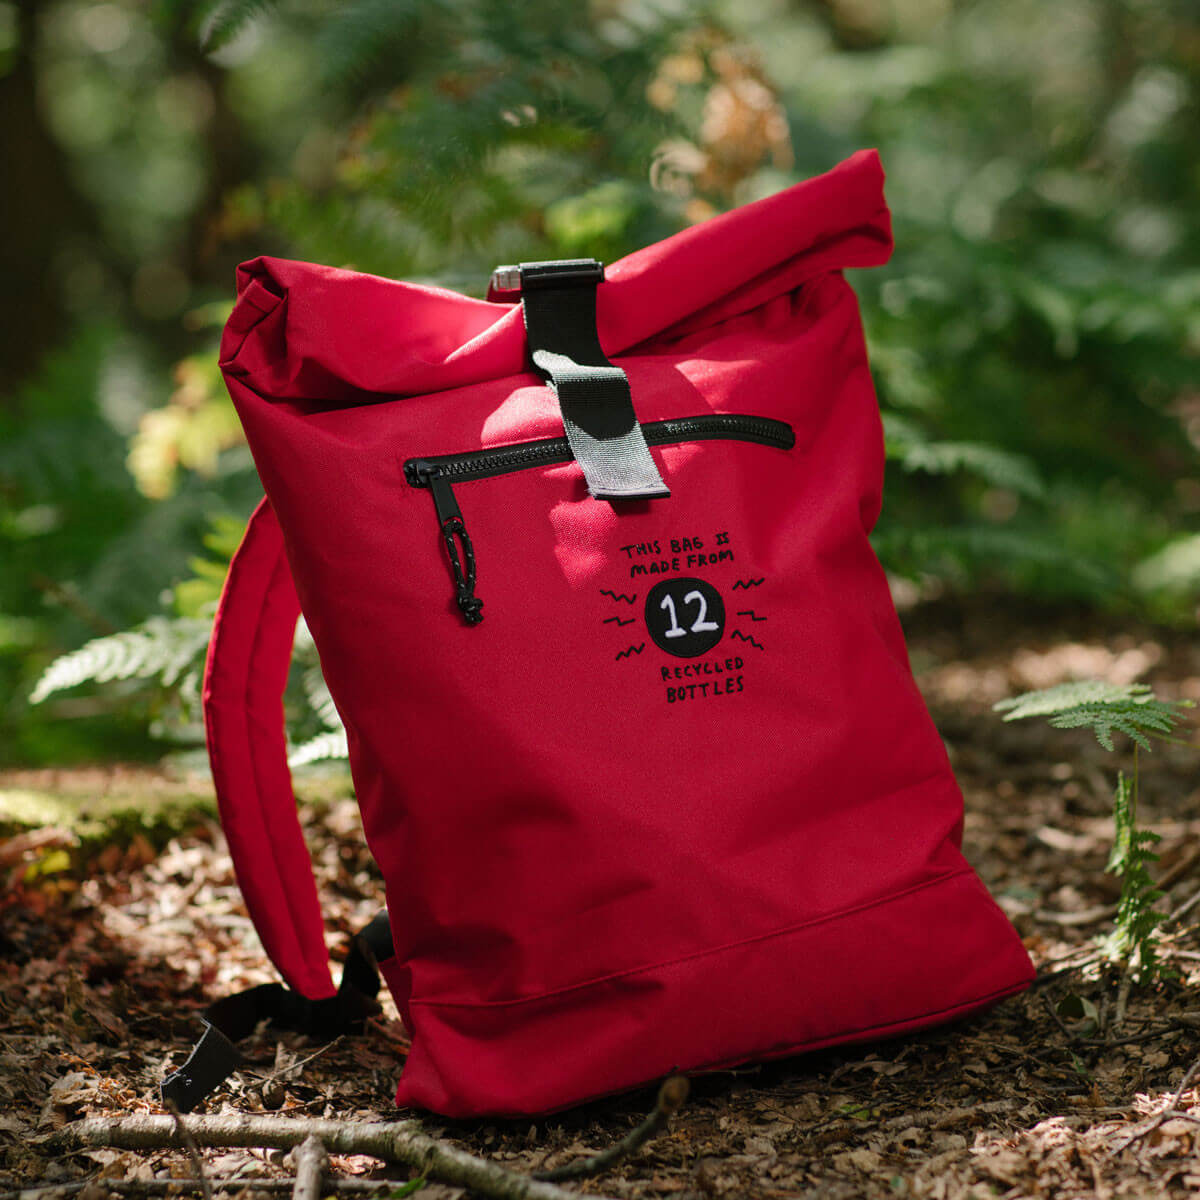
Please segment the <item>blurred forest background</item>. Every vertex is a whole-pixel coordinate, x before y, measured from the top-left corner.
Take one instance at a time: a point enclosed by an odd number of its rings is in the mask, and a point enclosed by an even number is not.
[[[880,148],[898,247],[888,268],[856,275],[892,461],[876,547],[902,598],[959,597],[1036,611],[1068,605],[1172,623],[1195,622],[1200,562],[1200,10],[1193,0],[543,0],[518,5],[490,0],[109,0],[0,0],[0,692],[0,765],[150,757],[198,743],[198,674],[224,565],[260,489],[215,363],[237,261],[270,252],[482,293],[495,263],[586,254],[605,260],[828,168],[860,146]],[[292,736],[315,757],[337,747],[336,720],[302,641]]]

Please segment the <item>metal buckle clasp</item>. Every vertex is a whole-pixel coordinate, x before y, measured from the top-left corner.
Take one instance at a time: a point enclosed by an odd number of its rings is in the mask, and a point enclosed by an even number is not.
[[[572,259],[497,266],[492,272],[487,293],[487,301],[514,303],[520,300],[523,288],[597,285],[605,279],[603,264],[594,259]]]

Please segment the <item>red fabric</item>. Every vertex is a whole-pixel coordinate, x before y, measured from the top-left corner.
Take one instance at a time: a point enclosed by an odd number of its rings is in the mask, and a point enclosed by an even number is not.
[[[282,705],[299,609],[278,525],[265,499],[254,512],[227,576],[211,640],[203,687],[206,734],[221,818],[242,893],[267,951],[291,987],[314,999],[333,995],[319,902],[309,860],[295,812],[284,734]]]
[[[692,1071],[919,1027],[967,1012],[1025,987],[1033,971],[1018,938],[960,856],[962,799],[910,671],[900,627],[867,536],[879,512],[883,467],[881,430],[854,297],[840,270],[883,263],[892,244],[877,156],[862,152],[828,174],[706,223],[612,265],[597,294],[600,342],[627,374],[642,422],[720,412],[776,418],[795,428],[794,450],[734,441],[698,441],[653,449],[672,498],[615,506],[590,499],[575,462],[454,485],[476,552],[484,623],[470,628],[459,618],[430,494],[405,482],[404,460],[563,435],[555,395],[528,369],[520,309],[341,270],[270,258],[244,264],[221,360],[284,539],[300,600],[346,728],[366,836],[384,875],[397,955],[386,975],[414,1039],[396,1098],[449,1115],[535,1113],[641,1083],[675,1069]],[[716,648],[690,660],[660,652],[644,626],[646,593],[660,578],[700,577],[724,597],[726,629]],[[256,905],[281,952],[290,874]]]

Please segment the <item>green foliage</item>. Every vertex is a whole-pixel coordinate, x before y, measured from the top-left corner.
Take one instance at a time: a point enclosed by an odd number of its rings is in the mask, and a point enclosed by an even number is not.
[[[236,38],[254,18],[268,11],[275,6],[275,0],[216,0],[215,4],[210,2],[198,20],[200,44],[210,52],[218,50]]]
[[[986,483],[1035,499],[1041,499],[1045,493],[1045,485],[1037,469],[1027,457],[1010,453],[992,445],[973,442],[936,441],[914,422],[893,413],[885,413],[883,417],[887,458],[898,462],[904,471],[943,475],[965,469]]]
[[[130,683],[137,683],[153,692],[159,717],[151,726],[152,735],[175,742],[197,743],[203,739],[200,723],[200,686],[216,607],[231,558],[241,540],[244,524],[231,516],[214,518],[203,542],[214,557],[193,559],[193,576],[178,583],[169,594],[175,613],[155,616],[132,629],[93,639],[78,649],[57,658],[47,667],[29,696],[30,703],[38,706],[56,694],[88,684],[101,684],[100,695],[116,708],[130,703]],[[293,767],[328,759],[345,759],[348,754],[345,732],[320,668],[315,645],[303,620],[298,626],[293,655],[294,668],[284,701],[289,736],[298,744],[291,759]]]
[[[289,754],[289,765],[294,768],[325,760],[339,760],[348,758],[348,748],[345,730],[323,733],[309,739]]]
[[[57,659],[44,672],[30,696],[30,703],[38,704],[54,693],[88,682],[104,683],[129,679],[156,680],[164,687],[173,687],[187,674],[194,680],[202,664],[211,634],[211,621],[192,618],[168,618],[157,616],[132,629],[91,640],[79,649]]]
[[[1129,965],[1139,983],[1151,980],[1166,972],[1158,954],[1157,933],[1166,916],[1153,906],[1164,896],[1154,883],[1148,869],[1159,861],[1159,855],[1151,849],[1162,839],[1158,834],[1137,828],[1137,788],[1136,771],[1133,784],[1120,772],[1114,798],[1115,839],[1106,870],[1120,878],[1122,887],[1114,929],[1101,941],[1101,951],[1110,962]]]
[[[1151,739],[1168,740],[1184,709],[1192,706],[1190,702],[1160,701],[1146,684],[1119,685],[1089,680],[1065,683],[998,702],[993,708],[1005,714],[1005,721],[1044,716],[1056,729],[1090,728],[1104,749],[1114,751],[1113,733],[1123,733],[1134,742],[1134,767],[1131,781],[1120,772],[1114,796],[1115,835],[1106,870],[1120,877],[1122,889],[1113,930],[1100,941],[1101,952],[1108,960],[1129,970],[1140,983],[1168,974],[1158,953],[1158,930],[1165,916],[1153,907],[1163,895],[1155,886],[1148,868],[1159,860],[1152,848],[1161,840],[1158,834],[1138,828],[1139,769],[1138,749],[1151,750]]]
[[[924,524],[891,521],[871,538],[877,553],[890,571],[917,579],[932,577],[965,591],[981,580],[1002,575],[1010,590],[1043,596],[1105,595],[1116,589],[1119,582],[1116,572],[1101,560],[1080,554],[1053,537],[1048,530],[1025,522],[1016,528],[974,520],[956,525]]]
[[[995,710],[1006,713],[1005,720],[1009,721],[1036,716],[1048,717],[1051,725],[1059,729],[1090,728],[1104,749],[1114,751],[1113,733],[1122,733],[1147,750],[1151,749],[1151,738],[1169,735],[1180,718],[1180,710],[1192,706],[1188,701],[1163,701],[1156,698],[1149,686],[1137,684],[1117,685],[1096,681],[1078,681],[1028,693],[996,703]]]
[[[247,514],[260,491],[217,372],[213,330],[227,308],[234,262],[271,252],[480,292],[496,262],[589,254],[606,260],[820,171],[860,146],[878,145],[886,168],[897,250],[887,268],[855,275],[888,442],[887,500],[873,542],[886,567],[941,591],[999,587],[1015,597],[1057,597],[1179,621],[1193,617],[1200,572],[1196,360],[1200,350],[1200,178],[1194,169],[1200,107],[1200,24],[1189,6],[1081,0],[884,5],[832,0],[585,4],[555,0],[515,10],[501,0],[159,0],[51,1],[40,7],[35,68],[46,121],[96,232],[90,249],[66,241],[48,270],[60,275],[79,327],[64,327],[63,346],[0,410],[0,759],[144,752],[143,708],[117,701],[118,722],[64,729],[59,701],[30,710],[23,702],[49,660],[97,633],[138,625],[168,593],[178,615],[201,620],[212,612],[228,547],[194,560],[211,513]],[[291,729],[299,742],[338,731],[310,703],[299,676],[312,665],[298,646]]]
[[[1138,590],[1147,595],[1166,592],[1176,596],[1190,598],[1200,593],[1200,534],[1189,534],[1174,539],[1139,564],[1133,573],[1133,581]]]
[[[175,611],[180,617],[213,617],[228,570],[230,560],[240,543],[244,529],[243,521],[229,515],[220,515],[210,518],[210,527],[203,539],[203,544],[216,558],[195,557],[189,560],[192,576],[177,583],[171,592]]]
[[[291,689],[293,699],[289,732],[295,747],[289,755],[289,763],[293,768],[324,760],[346,759],[348,755],[347,737],[318,661],[315,645],[305,623],[301,621],[295,645],[293,675],[298,675],[299,686]]]

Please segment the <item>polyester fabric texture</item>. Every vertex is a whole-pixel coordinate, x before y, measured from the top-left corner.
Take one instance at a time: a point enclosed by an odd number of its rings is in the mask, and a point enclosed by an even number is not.
[[[471,628],[460,619],[430,492],[406,480],[405,461],[564,436],[556,396],[530,365],[520,307],[308,263],[261,257],[242,266],[220,360],[267,493],[225,589],[206,685],[210,741],[234,863],[265,947],[290,985],[315,998],[332,994],[316,896],[288,788],[278,705],[298,602],[345,726],[366,836],[383,876],[397,954],[383,970],[412,1039],[396,1101],[452,1116],[541,1113],[660,1078],[913,1030],[970,1012],[1026,987],[1033,971],[1017,935],[961,855],[962,798],[910,670],[900,626],[868,535],[880,512],[883,440],[855,298],[841,271],[886,262],[892,238],[877,155],[862,151],[826,174],[689,229],[609,266],[597,293],[597,332],[605,354],[626,372],[640,422],[734,414],[790,425],[794,447],[725,437],[651,448],[671,498],[611,503],[591,499],[575,461],[452,484],[474,547],[484,622]]]

